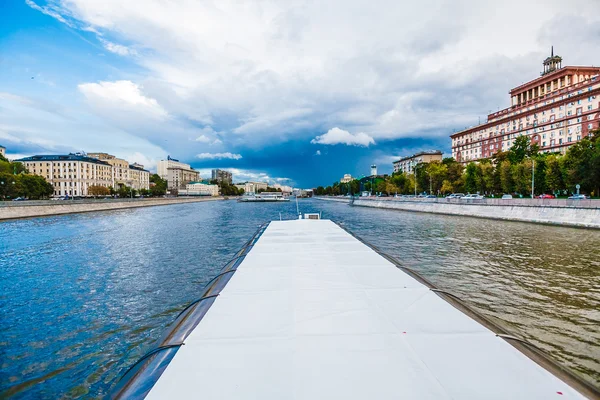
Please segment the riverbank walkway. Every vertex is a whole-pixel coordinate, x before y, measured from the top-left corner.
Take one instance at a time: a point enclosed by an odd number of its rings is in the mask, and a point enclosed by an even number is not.
[[[187,398],[230,399],[577,399],[585,397],[564,381],[576,386],[567,372],[559,379],[555,374],[561,369],[500,329],[494,332],[474,313],[428,283],[361,241],[330,220],[272,221],[244,257],[218,295],[209,296],[212,304],[199,321],[181,322],[187,325],[198,324],[179,346],[174,356],[148,394],[149,399]],[[165,367],[164,358],[160,366],[150,364],[136,373],[137,379]]]

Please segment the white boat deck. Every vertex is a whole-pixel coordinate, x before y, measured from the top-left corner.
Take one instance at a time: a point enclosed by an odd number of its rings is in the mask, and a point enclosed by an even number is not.
[[[199,398],[210,399],[571,399],[583,396],[499,337],[454,307],[361,242],[329,220],[273,221],[246,257],[202,320],[186,340],[148,395],[149,399]]]

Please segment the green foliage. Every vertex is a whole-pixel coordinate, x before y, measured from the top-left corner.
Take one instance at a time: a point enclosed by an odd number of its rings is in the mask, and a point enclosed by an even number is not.
[[[125,185],[118,187],[117,192],[118,196],[121,198],[135,197],[137,193],[138,192],[134,189]]]
[[[467,165],[465,173],[465,190],[470,193],[475,193],[478,189],[479,173],[477,165],[473,161]]]
[[[524,135],[518,137],[514,140],[513,145],[507,153],[507,157],[511,164],[517,164],[523,161],[526,157],[531,157],[538,153],[539,148],[536,144],[531,142],[529,136]]]
[[[158,174],[154,174],[150,176],[150,181],[153,185],[150,186],[150,191],[153,197],[154,196],[161,196],[166,194],[167,189],[168,185],[166,180],[162,179]]]
[[[54,189],[52,185],[46,181],[44,177],[36,175],[22,174],[15,175],[4,172],[0,172],[0,198],[5,199],[12,199],[18,197],[22,197],[30,199],[41,199],[49,197],[54,193]]]
[[[600,196],[600,129],[591,132],[589,137],[585,137],[577,143],[572,145],[564,156],[543,154],[538,153],[537,145],[531,143],[527,136],[518,137],[509,151],[496,153],[490,160],[482,160],[478,163],[469,163],[466,167],[451,158],[445,158],[440,162],[433,162],[426,164],[420,164],[415,167],[415,174],[394,173],[384,179],[378,177],[372,184],[369,180],[363,183],[363,190],[367,191],[380,192],[391,194],[414,194],[416,182],[418,192],[429,191],[430,185],[433,194],[441,193],[476,192],[487,195],[517,192],[527,197],[531,194],[532,168],[534,165],[535,194],[562,191],[575,192],[575,185],[580,184],[582,193]],[[325,188],[321,186],[315,189],[315,195],[335,195],[348,193],[348,184],[341,184],[337,182]],[[353,181],[351,191],[354,195],[360,191],[360,181]]]

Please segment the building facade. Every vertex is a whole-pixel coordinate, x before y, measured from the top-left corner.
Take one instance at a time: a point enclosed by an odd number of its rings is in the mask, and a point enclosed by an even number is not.
[[[98,186],[118,188],[124,184],[137,190],[144,189],[149,189],[149,172],[144,169],[142,165],[136,164],[131,165],[105,153],[91,153],[89,154],[50,155],[37,155],[16,160],[24,164],[29,173],[41,176],[54,186],[54,196],[88,196],[88,187],[93,186]],[[100,159],[97,155],[105,156],[109,159]],[[119,160],[119,163],[111,164],[111,160]]]
[[[188,164],[180,162],[179,161],[168,156],[166,160],[160,160],[157,165],[157,174],[163,179],[167,181],[169,191],[170,190],[176,190],[185,189],[185,185],[191,182],[199,181],[199,172],[194,169]]]
[[[29,173],[44,177],[54,188],[54,196],[87,196],[89,186],[103,186],[108,188],[113,186],[113,175],[112,166],[106,162],[91,157],[78,154],[70,154],[68,155],[37,155],[20,159],[18,161],[24,164]]]
[[[511,102],[510,107],[488,115],[486,122],[451,135],[452,147],[452,155],[457,161],[465,163],[491,157],[497,152],[509,150],[517,137],[527,135],[533,143],[537,144],[542,152],[551,153],[558,152],[564,154],[569,147],[600,126],[600,67],[572,66],[562,67],[562,58],[553,54],[543,62],[543,71],[540,77],[510,90]]]
[[[353,179],[353,177],[349,174],[345,174],[341,180],[340,178],[340,183],[344,184],[347,183],[351,182]]]
[[[106,153],[88,153],[87,156],[103,161],[109,164],[113,167],[112,171],[113,175],[113,187],[117,188],[125,186],[130,187],[136,190],[144,189],[149,190],[149,179],[150,175],[149,171],[145,170],[143,165],[137,163],[131,164],[127,161]]]
[[[203,182],[191,182],[185,185],[185,189],[180,189],[178,195],[199,196],[218,196],[219,192],[218,185],[207,184]]]
[[[423,151],[407,157],[401,158],[400,160],[393,162],[394,172],[408,174],[412,174],[416,165],[423,163],[429,163],[433,161],[442,161],[443,155],[441,151],[436,150],[434,151]]]
[[[244,189],[245,194],[246,193],[258,193],[259,190],[267,190],[268,184],[263,182],[246,182],[242,184],[237,184],[233,186],[235,186],[239,189]]]
[[[6,148],[4,146],[0,146],[0,155],[4,157],[6,157]]]
[[[216,180],[217,182],[222,183],[224,182],[229,184],[230,186],[232,183],[232,173],[228,171],[217,169],[213,169],[212,172],[212,180]]]

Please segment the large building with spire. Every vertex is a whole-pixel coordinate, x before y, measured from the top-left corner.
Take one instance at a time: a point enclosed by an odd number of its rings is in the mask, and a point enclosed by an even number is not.
[[[556,152],[565,153],[568,147],[585,137],[592,130],[600,127],[600,67],[588,66],[562,66],[562,58],[554,53],[552,48],[551,55],[543,61],[543,70],[540,77],[510,90],[511,106],[488,115],[486,122],[452,134],[452,155],[457,161],[465,163],[491,157],[497,152],[509,150],[518,136],[528,135],[533,143],[537,143],[542,152]]]

